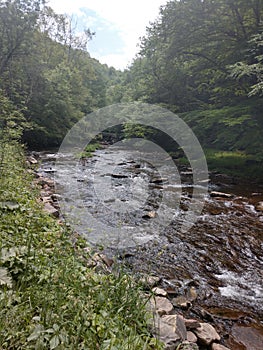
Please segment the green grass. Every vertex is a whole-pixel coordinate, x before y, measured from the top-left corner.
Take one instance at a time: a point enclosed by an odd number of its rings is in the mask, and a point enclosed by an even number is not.
[[[263,162],[261,158],[254,155],[246,154],[245,152],[237,151],[224,151],[213,149],[204,149],[209,171],[214,171],[220,173],[225,174],[242,179],[249,181],[258,182],[263,182]],[[180,165],[189,167],[191,166],[187,158],[181,155],[177,160]]]
[[[99,143],[95,142],[97,143],[90,143],[86,146],[84,151],[81,153],[80,158],[88,158],[92,157],[95,151],[102,148],[102,147]]]
[[[99,273],[86,265],[91,255],[84,249],[88,244],[79,236],[74,243],[71,230],[43,212],[41,204],[37,202],[39,190],[32,185],[32,176],[26,171],[23,151],[17,142],[1,144],[0,159],[0,233],[0,348],[4,350],[19,349],[88,349],[92,350],[101,349],[135,349],[161,349],[161,345],[149,333],[147,325],[148,317],[145,306],[146,300],[141,296],[142,292],[129,275],[116,270],[112,273]]]
[[[229,175],[236,176],[244,179],[248,179],[252,181],[263,181],[262,161],[254,155],[250,155],[240,151],[222,151],[211,149],[206,149],[205,152],[208,165],[210,171],[216,171],[225,173]]]

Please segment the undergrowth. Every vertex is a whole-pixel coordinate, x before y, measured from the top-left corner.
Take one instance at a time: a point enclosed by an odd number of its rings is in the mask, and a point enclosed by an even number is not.
[[[16,349],[88,349],[92,350],[101,349],[135,349],[161,349],[161,345],[150,334],[147,327],[148,318],[145,305],[146,301],[141,295],[140,289],[129,275],[116,271],[110,274],[99,273],[87,267],[87,261],[91,258],[85,248],[87,244],[81,237],[72,245],[72,233],[69,228],[43,212],[41,204],[38,202],[39,190],[32,185],[33,181],[32,175],[26,170],[23,150],[17,141],[10,143],[2,143],[0,153],[0,233],[1,237],[0,252],[0,349],[7,350]]]

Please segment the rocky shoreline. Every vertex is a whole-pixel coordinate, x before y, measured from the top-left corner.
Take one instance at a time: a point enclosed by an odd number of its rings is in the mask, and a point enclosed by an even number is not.
[[[221,325],[216,323],[212,315],[200,308],[198,318],[186,317],[192,312],[189,312],[197,299],[197,291],[194,285],[190,286],[187,297],[179,296],[165,288],[161,288],[161,278],[154,276],[141,276],[139,281],[144,287],[144,297],[149,298],[148,307],[153,316],[153,321],[149,326],[153,335],[162,341],[165,345],[166,350],[254,350],[262,350],[263,334],[262,330],[255,328],[248,328],[246,322],[246,314],[243,318],[239,315],[235,321],[237,325],[236,331],[230,336],[224,333]],[[46,212],[60,220],[59,203],[59,195],[55,193],[55,185],[53,180],[48,177],[41,176],[36,169],[33,170],[35,177],[34,183],[40,187],[40,199]],[[104,254],[95,253],[87,263],[91,267],[98,269],[106,273],[112,273],[113,260]],[[232,194],[214,191],[210,193],[211,197],[220,198],[232,198]],[[27,161],[30,166],[36,167],[39,161],[31,155]],[[250,336],[254,336],[254,348],[249,347],[247,340]],[[262,211],[262,202],[255,203],[255,210]]]

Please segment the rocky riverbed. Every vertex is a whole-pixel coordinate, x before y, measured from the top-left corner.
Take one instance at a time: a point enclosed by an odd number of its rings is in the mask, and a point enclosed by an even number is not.
[[[263,188],[258,185],[243,183],[219,174],[212,174],[210,178],[209,193],[206,197],[204,209],[192,228],[187,233],[181,232],[177,225],[187,210],[188,203],[191,198],[191,186],[189,185],[192,175],[190,169],[183,168],[181,171],[184,177],[179,210],[181,214],[163,230],[159,228],[155,235],[144,244],[120,249],[105,246],[103,253],[107,258],[133,271],[138,280],[148,275],[158,279],[158,285],[166,294],[158,297],[165,298],[171,303],[172,309],[164,314],[179,315],[185,319],[193,319],[197,322],[212,325],[221,338],[216,338],[208,344],[198,338],[198,326],[193,333],[200,349],[211,348],[221,350],[220,345],[235,350],[262,350],[263,346],[262,304],[263,298],[262,276],[263,221],[262,210]],[[82,196],[89,211],[98,218],[103,217],[104,223],[114,226],[120,218],[119,214],[109,215],[110,198],[105,197],[107,202],[103,203],[95,196],[91,179],[98,170],[94,165],[100,161],[104,166],[105,174],[109,174],[112,186],[117,188],[124,204],[131,201],[132,197],[127,190],[127,181],[133,179],[145,181],[151,169],[134,162],[119,154],[119,169],[114,168],[114,172],[109,173],[113,166],[106,163],[109,159],[105,151],[99,151],[93,158],[81,165],[71,178],[78,183],[78,189],[83,191]],[[58,154],[39,154],[42,160],[39,182],[43,188],[42,199],[47,209],[53,215],[59,215],[58,206],[59,195],[63,195],[74,203],[74,185],[71,192],[56,194],[51,181]],[[152,181],[147,206],[126,217],[130,225],[139,226],[141,222],[150,223],[158,213],[158,201],[164,191],[175,194],[179,191],[177,185],[167,187],[164,181]],[[163,313],[157,313],[162,319]],[[191,333],[191,340],[195,339]],[[173,317],[173,323],[177,320]]]

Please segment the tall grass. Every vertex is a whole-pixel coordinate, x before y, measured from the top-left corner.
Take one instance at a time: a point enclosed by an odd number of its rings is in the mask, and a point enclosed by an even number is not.
[[[146,301],[132,277],[117,270],[112,273],[99,273],[87,267],[91,254],[84,249],[88,245],[80,236],[73,247],[71,230],[43,212],[41,204],[37,200],[40,191],[32,185],[33,181],[32,175],[25,169],[25,161],[22,148],[16,141],[4,145],[1,153],[0,196],[0,349],[7,350],[16,349],[91,349],[118,349],[122,350],[161,349],[161,345],[152,337],[147,328],[148,317],[145,305]]]

